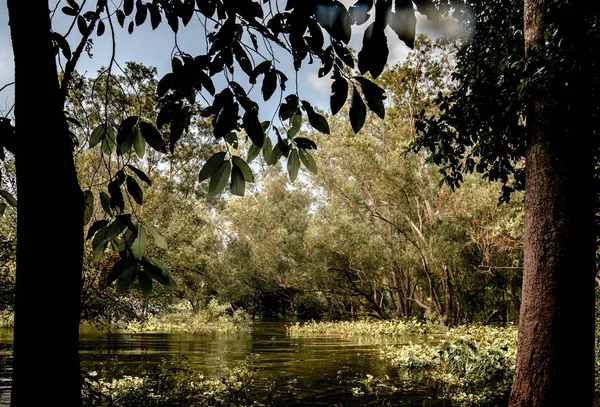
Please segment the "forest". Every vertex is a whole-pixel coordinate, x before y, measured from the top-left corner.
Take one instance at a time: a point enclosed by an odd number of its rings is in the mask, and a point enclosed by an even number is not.
[[[15,105],[0,116],[0,378],[0,405],[27,406],[48,394],[68,406],[393,406],[539,406],[594,405],[600,398],[598,323],[598,151],[597,123],[598,29],[595,5],[583,16],[569,1],[507,0],[473,2],[397,1],[181,1],[51,2],[51,18],[60,13],[73,22],[67,34],[53,31],[46,4],[35,12],[12,0],[7,1],[15,62],[15,81],[1,88],[0,93],[14,91]],[[168,74],[140,61],[119,62],[115,57],[116,33],[132,35],[145,24],[182,32],[195,15],[205,31],[207,53],[194,57],[175,45]],[[306,101],[298,84],[298,71],[315,59],[321,66],[317,76],[329,78],[331,90],[327,107]],[[78,71],[78,58],[94,49],[91,38],[112,35],[113,57],[95,73]],[[398,63],[387,63],[390,34],[410,48]],[[351,32],[369,21],[359,52],[349,46]],[[441,31],[416,33],[417,14]],[[294,63],[286,68],[273,45],[288,53]],[[47,103],[38,120],[30,120],[30,108]],[[32,373],[63,365],[65,374]],[[28,381],[36,379],[40,393],[27,391]],[[34,45],[21,43],[26,32],[37,38]],[[438,28],[453,22],[452,35]]]

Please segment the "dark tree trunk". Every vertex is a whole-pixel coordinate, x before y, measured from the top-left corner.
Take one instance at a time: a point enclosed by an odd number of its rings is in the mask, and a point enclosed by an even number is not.
[[[71,141],[63,111],[52,44],[48,4],[44,2],[30,2],[19,0],[7,0],[15,65],[15,120],[17,143],[15,152],[18,202],[17,235],[17,271],[16,284],[12,406],[31,406],[57,403],[66,406],[81,406],[81,381],[78,352],[81,276],[83,249],[83,201],[73,161]]]
[[[525,259],[516,371],[509,406],[592,406],[594,393],[594,260],[595,246],[594,227],[593,150],[590,136],[583,131],[582,105],[585,101],[583,90],[584,80],[580,75],[568,78],[569,88],[565,87],[565,78],[556,70],[564,68],[558,60],[546,61],[548,71],[533,86],[533,101],[527,116],[527,126],[529,141],[526,156],[525,240],[524,245]],[[525,45],[529,56],[544,57],[544,43],[545,17],[552,6],[553,0],[525,0]],[[582,23],[572,19],[569,23],[576,26]],[[537,42],[542,44],[541,48],[532,47]],[[567,40],[562,46],[570,46]]]

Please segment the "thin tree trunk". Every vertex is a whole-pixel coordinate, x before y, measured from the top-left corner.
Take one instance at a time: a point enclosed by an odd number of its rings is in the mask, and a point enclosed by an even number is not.
[[[594,229],[593,150],[590,135],[572,130],[583,121],[579,109],[586,99],[581,92],[580,99],[563,94],[573,88],[565,89],[565,79],[554,75],[554,69],[563,69],[559,61],[546,61],[548,70],[533,86],[533,102],[527,115],[528,145],[526,156],[526,192],[525,215],[524,272],[519,331],[519,340],[516,369],[509,406],[592,406],[594,393]],[[525,47],[529,57],[544,51],[545,17],[552,6],[552,0],[525,0]],[[583,77],[571,77],[568,86],[583,90]],[[582,21],[568,20],[571,25],[581,25]],[[543,44],[538,50],[532,45],[537,42]],[[578,16],[586,10],[576,10]],[[556,26],[557,31],[566,27]],[[567,40],[562,46],[570,46]]]
[[[15,120],[17,143],[15,152],[18,202],[17,233],[17,260],[13,373],[11,405],[26,407],[56,403],[66,406],[81,406],[81,381],[78,350],[79,332],[81,275],[83,251],[83,199],[78,183],[72,155],[72,145],[63,111],[52,44],[48,3],[43,1],[29,2],[18,0],[7,0],[15,65]]]
[[[450,273],[447,264],[443,264],[443,280],[445,299],[445,315],[444,317],[446,326],[450,326],[452,322],[452,297],[451,288]]]

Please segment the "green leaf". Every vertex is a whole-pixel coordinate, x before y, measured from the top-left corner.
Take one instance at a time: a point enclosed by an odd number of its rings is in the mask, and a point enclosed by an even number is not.
[[[168,271],[166,266],[159,261],[155,259],[150,259],[149,261],[145,260],[142,261],[142,265],[145,271],[153,278],[163,285],[172,285],[173,281]]]
[[[299,154],[299,158],[306,168],[315,174],[318,174],[318,169],[315,161],[311,154],[309,152],[302,149],[298,149]]]
[[[147,225],[146,228],[152,237],[156,246],[162,249],[167,250],[168,248],[167,242],[165,236],[161,233],[159,229],[151,225]]]
[[[292,138],[300,131],[302,122],[302,118],[301,114],[298,112],[291,116],[290,121],[291,128],[288,130],[287,134],[288,138]]]
[[[127,167],[141,180],[145,182],[148,186],[152,186],[152,182],[151,180],[144,172],[137,168],[133,166],[128,164]]]
[[[354,133],[358,133],[363,126],[366,118],[366,109],[365,105],[360,96],[356,88],[353,88],[353,93],[351,105],[349,112],[350,120],[352,128]]]
[[[84,226],[88,224],[90,221],[92,217],[94,209],[94,197],[93,193],[89,190],[87,190],[83,192],[84,200]]]
[[[211,177],[217,170],[221,166],[225,159],[226,152],[217,152],[209,158],[202,168],[199,174],[199,183]]]
[[[244,176],[242,173],[241,169],[234,164],[233,169],[232,167],[231,177],[230,192],[234,195],[240,196],[244,196],[245,190],[245,183]]]
[[[147,296],[152,293],[152,279],[149,274],[147,274],[142,270],[138,270],[137,276],[138,278],[138,282],[142,291],[143,294]]]
[[[105,127],[102,123],[94,129],[89,139],[89,148],[93,148],[94,147],[98,144],[104,139],[105,131]]]
[[[104,289],[105,288],[109,286],[118,278],[122,275],[125,270],[125,267],[127,263],[126,260],[125,260],[121,258],[117,261],[116,262],[110,270],[105,282],[103,285]]]
[[[1,191],[0,189],[0,196],[1,196],[5,199],[7,203],[14,207],[17,207],[17,201],[12,194],[7,191],[2,189]]]
[[[121,275],[117,280],[117,292],[122,293],[128,289],[135,279],[136,277],[138,267],[137,263],[129,263],[125,268],[125,269]]]
[[[95,222],[94,222],[90,228],[88,230],[87,237],[86,235],[86,240],[88,240],[94,236],[96,232],[103,228],[109,224],[109,220],[100,220]]]
[[[130,15],[132,13],[134,4],[134,0],[124,0],[124,5],[123,10],[126,16]]]
[[[253,143],[250,147],[248,151],[247,158],[247,162],[251,162],[260,154],[261,148],[257,146],[257,145]]]
[[[271,163],[271,162],[273,147],[272,143],[269,137],[266,137],[263,146],[262,150],[263,154],[263,157],[265,161],[268,165],[272,165],[275,163]]]
[[[134,126],[133,131],[133,146],[134,150],[139,158],[143,158],[145,153],[145,144],[146,144],[144,140],[141,132],[139,126]]]
[[[2,217],[5,212],[7,205],[5,202],[0,202],[0,217]]]
[[[137,204],[142,205],[143,201],[143,192],[136,180],[127,174],[126,180],[126,184],[127,190]]]
[[[97,262],[101,260],[104,256],[105,251],[108,243],[107,241],[102,241],[93,249],[92,260],[93,262]]]
[[[103,227],[94,234],[94,237],[92,241],[92,247],[94,250],[103,243],[107,241],[108,227]]]
[[[229,179],[231,172],[232,164],[231,166],[231,161],[227,160],[222,162],[210,178],[208,194],[210,198],[218,194],[223,190]]]
[[[147,9],[146,5],[141,2],[141,0],[137,0],[136,5],[136,10],[135,21],[137,26],[139,26],[143,24],[146,19],[147,15]]]
[[[291,182],[294,182],[297,177],[300,164],[299,158],[298,151],[297,149],[292,149],[290,153],[287,163],[287,168],[289,176]]]
[[[255,180],[252,172],[249,166],[241,157],[237,156],[232,156],[232,160],[234,167],[235,167],[239,168],[242,174],[245,181],[248,182],[254,182]]]
[[[77,18],[77,26],[79,31],[83,36],[87,35],[88,27],[88,26],[84,17],[80,15]]]
[[[131,247],[132,254],[138,259],[141,259],[146,252],[148,241],[147,233],[145,227],[139,224],[137,236]]]
[[[143,121],[139,123],[139,128],[145,141],[155,150],[162,153],[167,153],[167,147],[165,142],[161,134],[152,124]]]
[[[112,216],[112,211],[110,205],[110,197],[106,192],[102,191],[100,194],[100,197],[101,205],[103,209],[107,214]]]

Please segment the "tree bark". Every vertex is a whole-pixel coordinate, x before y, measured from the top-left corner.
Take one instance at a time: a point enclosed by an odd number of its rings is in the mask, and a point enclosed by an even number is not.
[[[66,406],[81,406],[81,379],[78,354],[81,277],[83,250],[83,201],[72,156],[72,143],[63,111],[63,102],[60,95],[56,64],[51,39],[51,26],[47,2],[28,2],[17,0],[7,0],[15,67],[15,123],[17,143],[15,152],[18,202],[17,233],[17,260],[13,373],[11,406],[47,405],[52,400]]]
[[[595,243],[594,226],[593,151],[590,134],[585,134],[582,124],[585,98],[583,78],[568,78],[569,89],[565,89],[565,78],[553,71],[565,68],[562,61],[545,61],[548,71],[532,85],[533,99],[527,117],[528,145],[526,155],[526,175],[524,272],[516,370],[509,406],[592,406],[594,393],[594,309]],[[552,0],[525,0],[525,47],[529,57],[545,58],[543,33],[547,27],[545,17],[552,6]],[[573,25],[581,25],[582,21],[568,21]],[[573,59],[566,60],[567,64],[574,64]]]

